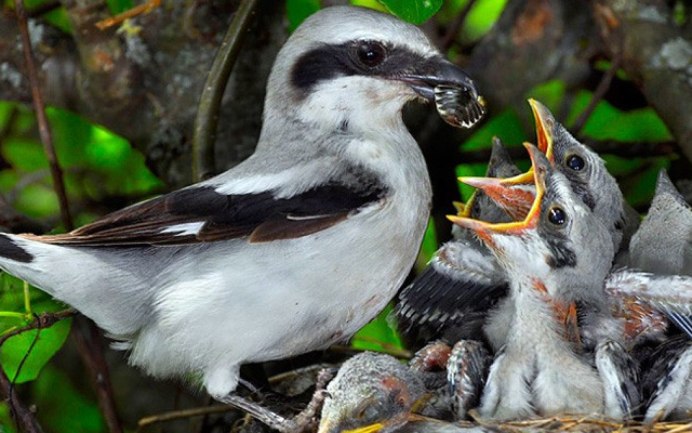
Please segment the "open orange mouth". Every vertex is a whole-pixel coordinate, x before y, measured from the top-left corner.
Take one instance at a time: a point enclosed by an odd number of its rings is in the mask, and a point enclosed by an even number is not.
[[[542,104],[534,99],[529,99],[528,101],[532,109],[535,121],[535,125],[538,147],[540,151],[544,153],[550,162],[554,162],[554,137],[553,133],[556,123],[555,119],[550,111]]]
[[[535,187],[535,194],[531,206],[523,219],[519,221],[507,223],[490,223],[462,216],[451,215],[447,216],[450,221],[460,226],[471,230],[490,247],[493,247],[492,234],[502,234],[519,235],[536,227],[539,221],[541,204],[545,190],[546,161],[540,158],[541,152],[537,147],[529,143],[523,143],[529,153],[532,164],[532,170]],[[496,181],[491,181],[488,188],[500,190],[507,187],[503,185],[499,188]],[[482,189],[487,192],[487,189],[483,183]],[[499,179],[500,182],[504,180]]]

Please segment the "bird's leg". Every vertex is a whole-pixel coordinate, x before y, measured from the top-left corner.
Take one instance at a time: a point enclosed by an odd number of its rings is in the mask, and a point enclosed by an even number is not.
[[[330,394],[326,391],[326,387],[329,382],[334,376],[334,370],[324,368],[318,374],[314,392],[310,402],[308,404],[305,409],[298,414],[291,420],[294,424],[295,429],[294,432],[309,430],[317,421],[318,415],[322,408],[325,398]]]
[[[305,431],[315,423],[325,398],[328,394],[324,388],[334,375],[329,369],[322,369],[318,375],[316,385],[316,389],[307,407],[293,418],[287,418],[276,413],[258,404],[233,393],[227,395],[219,401],[233,406],[246,412],[259,421],[265,424],[271,428],[282,433],[297,433]]]
[[[461,340],[454,345],[448,361],[447,368],[448,383],[452,391],[453,404],[457,419],[466,419],[469,410],[479,404],[492,358],[480,341],[470,340]]]
[[[220,399],[220,402],[231,405],[249,414],[256,419],[273,429],[285,433],[289,433],[294,432],[292,420],[284,417],[266,408],[261,405],[244,398],[234,393],[231,393]]]
[[[415,354],[409,363],[409,367],[413,370],[420,372],[428,372],[438,370],[444,370],[451,353],[451,347],[447,344],[441,341],[435,341],[428,344],[418,351]]]

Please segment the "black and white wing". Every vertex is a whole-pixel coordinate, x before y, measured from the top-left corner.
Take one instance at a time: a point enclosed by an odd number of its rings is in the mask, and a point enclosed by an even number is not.
[[[497,268],[493,257],[488,251],[481,248],[472,240],[459,239],[449,242],[441,247],[435,257],[422,273],[408,286],[403,289],[398,296],[395,313],[402,329],[415,329],[422,338],[427,340],[444,337],[455,341],[461,338],[476,338],[487,313],[509,290],[503,275]]]
[[[37,237],[40,241],[57,244],[88,246],[144,245],[176,245],[241,238],[247,238],[249,242],[263,242],[301,237],[326,229],[342,221],[366,206],[377,202],[386,196],[386,187],[375,182],[360,184],[347,184],[331,181],[288,197],[283,197],[273,191],[243,194],[222,194],[212,185],[198,184],[126,208],[108,215],[97,221],[66,234]]]

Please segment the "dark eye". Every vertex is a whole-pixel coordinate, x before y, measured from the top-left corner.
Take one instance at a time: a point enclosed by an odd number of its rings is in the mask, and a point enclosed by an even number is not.
[[[564,210],[558,206],[554,206],[549,209],[548,214],[548,219],[552,224],[557,225],[562,225],[566,222],[567,216]]]
[[[585,166],[585,161],[580,156],[576,155],[572,155],[567,158],[567,159],[566,163],[569,168],[575,171],[581,171]]]
[[[362,42],[358,45],[357,50],[358,59],[367,67],[374,67],[382,63],[386,56],[386,50],[384,46],[377,42],[373,42]]]

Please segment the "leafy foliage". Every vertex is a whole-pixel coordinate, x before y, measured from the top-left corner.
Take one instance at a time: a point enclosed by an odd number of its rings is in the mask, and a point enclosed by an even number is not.
[[[442,6],[443,0],[423,0],[411,1],[389,0],[379,0],[387,9],[395,15],[404,20],[416,24],[421,24],[430,19],[440,8]]]
[[[320,0],[287,0],[286,5],[286,12],[289,23],[289,30],[292,31],[296,29],[304,19],[320,9]]]

